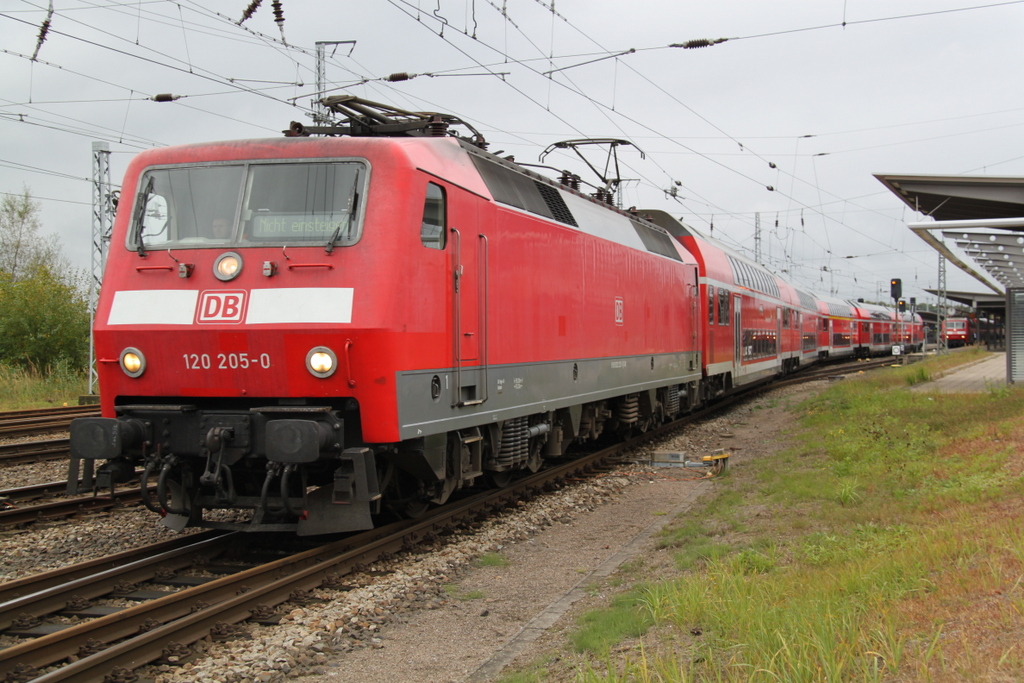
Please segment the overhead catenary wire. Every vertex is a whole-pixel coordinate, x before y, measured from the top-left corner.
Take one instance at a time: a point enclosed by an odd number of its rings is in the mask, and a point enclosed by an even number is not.
[[[121,49],[67,33],[51,29],[51,33],[65,37],[71,40],[87,44],[93,47],[157,66],[225,85],[233,85],[239,91],[266,97],[286,104],[288,103],[273,97],[259,90],[245,87],[235,83],[231,83],[224,78],[211,72],[203,73],[172,64],[163,63],[158,60],[140,55],[131,53]],[[0,17],[9,19],[24,24],[29,22],[5,13],[0,13]],[[166,57],[175,61],[181,61],[168,55]],[[121,36],[111,35],[116,38],[121,39]]]
[[[859,234],[864,237],[865,237],[885,246],[889,246],[879,240],[873,236],[872,235],[868,235],[864,233],[861,231],[851,228],[852,229],[853,229],[855,233]],[[831,249],[824,245],[821,245],[822,250],[825,255],[825,261],[827,264],[829,256],[831,253]],[[598,103],[592,98],[591,98],[587,95],[584,93],[580,92],[577,94],[579,94],[593,102]],[[810,205],[800,202],[802,206],[812,209],[810,210],[815,210],[815,207],[814,207]],[[830,220],[835,220],[835,219],[829,216],[823,215],[823,220],[827,221]],[[642,126],[645,125],[640,122],[636,121],[633,122],[637,123]],[[820,185],[815,184],[811,184],[812,186],[816,186],[820,189]],[[507,55],[503,55],[507,58],[505,59],[509,59],[511,58]],[[450,42],[452,41],[446,39],[446,42]],[[842,222],[840,219],[839,223],[842,224]],[[439,37],[444,37],[437,34],[434,35],[439,35]],[[511,61],[515,62],[517,60],[511,60]],[[806,181],[801,180],[801,182],[805,182]],[[847,227],[851,227],[849,226],[844,226]],[[629,117],[625,118],[629,119]],[[733,170],[735,169],[731,169],[729,170]],[[730,212],[726,212],[724,213],[728,213]]]
[[[41,196],[32,194],[30,198],[34,201],[39,201],[56,202],[86,206],[91,206],[91,202],[66,199],[67,198],[57,198]],[[3,195],[11,197],[23,197],[24,193],[15,193],[3,191],[0,191],[0,195]]]
[[[621,112],[615,112],[624,118],[653,132],[657,132],[652,128],[637,120],[625,115]],[[579,89],[574,89],[575,92],[591,102],[600,106],[607,107],[593,98],[578,90]],[[750,177],[731,168],[724,165],[724,168],[755,182],[759,182]],[[890,246],[883,243],[872,236],[854,230],[863,236],[873,240],[885,246]],[[403,4],[410,4],[405,0],[389,0],[393,5],[397,2],[403,2]],[[807,205],[802,202],[798,202],[803,206],[812,210],[815,210],[813,206]],[[483,44],[490,49],[497,51],[496,49],[484,43]],[[825,221],[829,220],[830,217],[822,215]],[[830,253],[832,249],[826,249],[826,251]],[[451,44],[452,44],[450,40],[444,39]],[[715,163],[713,159],[707,159]],[[440,37],[444,38],[438,34],[434,34]],[[768,189],[772,190],[775,188],[770,188]]]
[[[709,209],[715,212],[720,214],[727,213],[732,216],[736,217],[738,220],[743,221],[749,220],[749,214],[745,214],[744,212],[736,212],[734,206],[732,211],[727,211],[721,208],[723,207],[711,208],[714,204],[714,202],[702,202],[690,196],[696,194],[688,191],[683,193],[691,198],[686,201],[693,203],[693,207],[696,211],[687,210],[688,213],[694,213],[692,214],[702,213],[706,214]],[[292,53],[295,55],[301,55],[305,53],[300,52],[298,47],[292,46],[283,46],[280,41],[275,41],[276,48],[274,49],[279,49],[281,52]],[[508,15],[507,8],[503,2],[501,7],[496,6],[494,3],[487,3],[492,6],[496,8],[496,12],[503,8],[505,10],[505,14],[506,20],[505,25],[508,26],[511,19]],[[656,183],[645,180],[645,187],[657,188],[660,193],[660,188],[664,186],[663,182]],[[824,197],[819,197],[819,200],[817,206],[824,210],[830,203],[826,201],[822,201],[826,198]],[[538,2],[539,5],[549,11],[553,9],[553,4],[549,6],[549,5],[542,3]],[[577,90],[585,92],[585,89],[583,88],[577,83],[577,84],[570,86]],[[195,30],[204,30],[198,27],[194,29],[190,23],[188,29],[190,34]],[[185,93],[187,97],[196,97],[201,95],[197,93]],[[174,107],[175,106],[184,106],[184,99],[182,101],[175,103]],[[550,59],[550,58],[553,53],[552,51],[544,51],[547,52],[546,57]],[[505,51],[499,51],[499,54],[502,54],[505,58],[507,55],[507,50]],[[289,98],[279,98],[279,101],[287,102]],[[351,66],[354,62],[345,61],[344,64]],[[807,183],[802,177],[800,180],[801,184]],[[824,190],[827,188],[820,187],[822,194],[825,194]],[[779,183],[777,181],[772,183],[778,188]],[[837,197],[835,201],[845,201],[841,198]],[[138,5],[141,9],[143,7],[143,3],[139,2]],[[790,213],[785,213],[782,215],[789,215],[791,216],[796,214]],[[164,3],[173,6],[179,3]],[[53,56],[49,51],[45,51],[48,56]],[[209,95],[211,96],[218,93],[207,93],[204,95]],[[666,173],[667,176],[671,178],[674,174]],[[451,32],[445,34],[447,39],[450,35],[451,37]],[[714,156],[714,154],[705,152],[709,156]],[[267,40],[264,38],[259,39],[268,42],[272,42]],[[398,91],[391,91],[392,96]],[[1005,4],[1014,4],[1012,3],[999,3],[1000,5]],[[146,7],[150,6],[150,3],[145,3]],[[39,26],[38,21],[36,21],[34,25]],[[250,120],[245,123],[250,124],[253,122]],[[529,93],[529,88],[525,88],[526,92]],[[435,70],[430,70],[430,73],[435,73]],[[871,209],[861,209],[867,211],[871,211]],[[611,111],[613,112],[616,110],[612,107]],[[63,25],[61,25],[61,28],[67,28]],[[367,73],[368,70],[364,70],[363,73]],[[831,216],[828,220],[834,220]],[[560,108],[555,106],[556,111]],[[197,3],[187,3],[193,5]],[[559,14],[560,18],[564,14]],[[235,90],[229,90],[228,92],[232,92]],[[836,202],[832,202],[833,207]],[[855,209],[852,205],[850,209]],[[237,15],[234,20],[237,21]],[[247,85],[253,85],[251,82]],[[874,196],[872,195],[863,195],[866,196]],[[307,67],[303,66],[302,68],[304,69]],[[356,66],[356,70],[360,69]],[[468,29],[468,22],[467,24],[467,31]],[[250,27],[246,27],[247,30]],[[128,87],[126,90],[130,90]],[[246,94],[243,91],[242,94]],[[493,67],[490,69],[494,70]],[[134,5],[132,9],[134,10]],[[207,16],[212,16],[208,14]],[[847,215],[849,215],[849,211]],[[627,110],[628,113],[628,107]]]

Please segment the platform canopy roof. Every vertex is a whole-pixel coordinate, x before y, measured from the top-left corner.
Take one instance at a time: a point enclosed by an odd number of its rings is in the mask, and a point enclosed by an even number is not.
[[[990,292],[985,293],[945,290],[945,296],[946,298],[969,307],[977,311],[989,313],[991,312],[1000,313],[1004,311],[1005,307],[1005,295]],[[939,290],[935,289],[926,288],[925,291],[934,295],[939,295]]]
[[[978,302],[1004,297],[1006,287],[1024,287],[1024,177],[975,176],[893,175],[877,174],[874,176],[912,209],[927,216],[932,220],[908,223],[908,227],[959,268],[982,283],[998,296],[960,292],[958,302],[966,299]]]

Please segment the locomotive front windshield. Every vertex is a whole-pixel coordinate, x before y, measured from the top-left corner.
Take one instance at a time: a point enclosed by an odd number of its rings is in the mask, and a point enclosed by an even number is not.
[[[363,166],[357,162],[231,164],[203,166],[182,166],[149,170],[141,177],[128,248],[144,251],[150,249],[303,244],[348,246],[359,239],[358,213]]]

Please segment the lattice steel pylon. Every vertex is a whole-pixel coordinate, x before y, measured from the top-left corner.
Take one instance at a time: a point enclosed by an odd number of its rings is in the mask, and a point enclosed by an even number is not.
[[[947,343],[942,333],[943,328],[946,317],[946,309],[947,305],[946,292],[946,259],[944,255],[939,252],[938,275],[938,286],[937,293],[938,297],[937,314],[937,354],[944,354],[948,352]]]
[[[92,269],[89,292],[90,320],[89,355],[90,360],[88,390],[89,394],[96,394],[98,378],[92,329],[99,292],[102,281],[105,262],[109,248],[113,221],[110,175],[110,148],[108,143],[95,140],[92,144]]]
[[[315,76],[316,96],[312,102],[313,113],[312,118],[315,124],[328,124],[331,120],[327,108],[322,101],[326,94],[326,47],[331,46],[350,45],[349,55],[357,42],[353,40],[345,40],[343,41],[319,41],[315,42],[316,54]]]
[[[754,259],[757,264],[762,264],[761,253],[761,221],[760,212],[755,212],[754,250],[755,254]]]

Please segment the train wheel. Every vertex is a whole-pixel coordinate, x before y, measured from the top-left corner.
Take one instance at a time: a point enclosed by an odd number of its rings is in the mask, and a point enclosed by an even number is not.
[[[430,504],[428,501],[415,500],[405,503],[401,511],[402,515],[410,519],[416,519],[423,516],[429,508]]]
[[[493,488],[506,488],[512,482],[512,471],[510,470],[499,472],[485,472],[485,477],[489,486]]]

